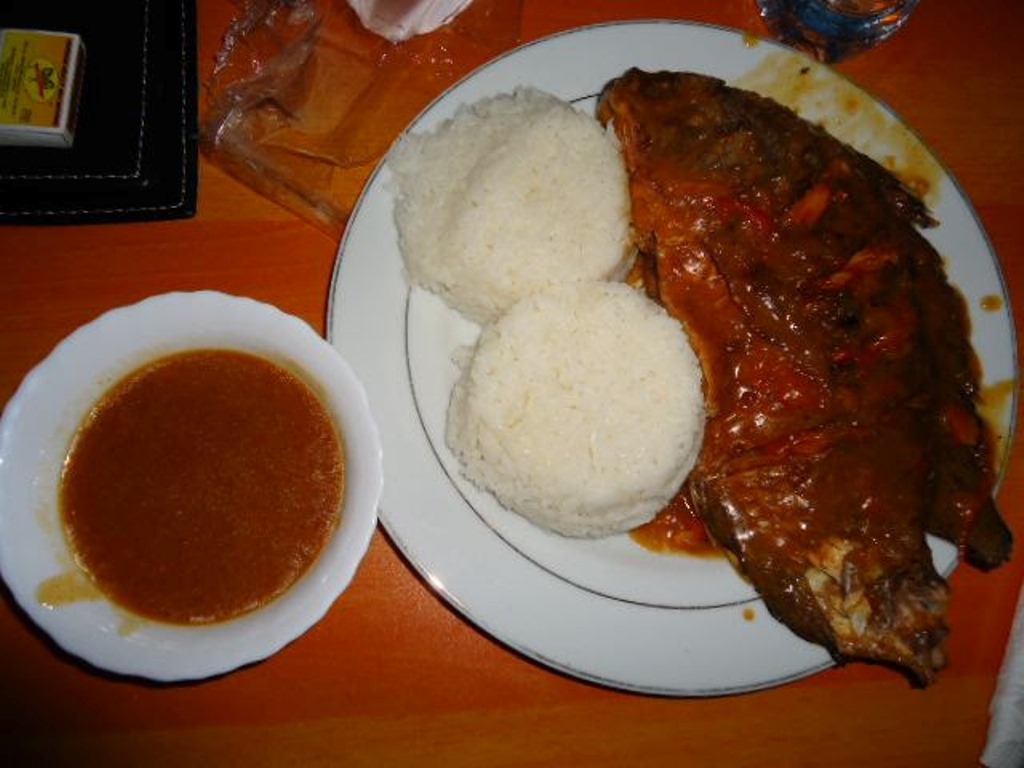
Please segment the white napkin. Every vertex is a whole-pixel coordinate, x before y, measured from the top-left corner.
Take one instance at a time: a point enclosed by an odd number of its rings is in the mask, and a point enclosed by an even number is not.
[[[472,0],[348,0],[348,4],[354,9],[365,27],[393,42],[399,42],[420,34],[425,34],[453,20]]]
[[[1022,588],[1004,660],[1000,672],[995,693],[990,706],[991,719],[986,746],[981,757],[982,764],[988,768],[1022,768],[1024,764],[1024,588]]]

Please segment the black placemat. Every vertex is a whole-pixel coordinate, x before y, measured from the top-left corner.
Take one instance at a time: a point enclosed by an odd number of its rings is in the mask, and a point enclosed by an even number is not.
[[[47,224],[184,218],[195,214],[198,152],[195,0],[120,0],[100,4],[69,0],[50,0],[38,3],[0,3],[0,26],[72,32],[80,35],[87,52],[75,141],[71,149],[0,146],[0,224],[26,223]]]

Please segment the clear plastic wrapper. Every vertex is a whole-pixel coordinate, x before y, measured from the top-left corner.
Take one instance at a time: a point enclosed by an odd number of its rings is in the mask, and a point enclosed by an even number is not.
[[[201,142],[206,156],[240,180],[336,237],[341,235],[350,212],[349,208],[381,156],[412,118],[450,84],[519,41],[521,0],[481,0],[453,5],[455,15],[441,13],[435,1],[432,17],[411,0],[388,0],[391,16],[380,16],[384,8],[367,8],[367,3],[354,3],[368,19],[377,11],[376,31],[369,30],[345,0],[248,0],[225,34],[209,84],[206,110],[201,120]],[[442,24],[431,31],[418,33],[436,23]]]

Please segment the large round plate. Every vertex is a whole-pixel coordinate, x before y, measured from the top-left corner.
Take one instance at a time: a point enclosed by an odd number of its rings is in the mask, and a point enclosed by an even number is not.
[[[757,596],[724,560],[651,554],[623,536],[600,541],[572,541],[534,529],[465,481],[444,442],[444,423],[450,388],[458,372],[452,357],[479,332],[434,297],[405,284],[393,218],[390,174],[385,162],[378,168],[361,197],[340,248],[333,281],[328,322],[329,339],[350,360],[366,384],[390,465],[380,513],[384,527],[410,562],[433,588],[477,626],[526,656],[572,676],[618,688],[665,695],[707,696],[741,692],[779,685],[829,667],[832,659],[819,647],[802,641],[770,616]],[[831,71],[790,50],[715,27],[659,21],[590,26],[531,43],[487,64],[444,94],[410,125],[411,133],[433,129],[461,105],[523,85],[536,86],[592,112],[602,85],[628,68],[690,70],[714,75],[784,100],[878,159],[931,181],[927,199],[942,224],[928,232],[970,305],[976,344],[988,383],[1010,382],[1004,405],[995,415],[1001,435],[1011,435],[1015,401],[1013,324],[997,261],[971,207],[947,173],[892,113]],[[937,542],[933,547],[939,568],[947,574],[957,562],[954,548]]]

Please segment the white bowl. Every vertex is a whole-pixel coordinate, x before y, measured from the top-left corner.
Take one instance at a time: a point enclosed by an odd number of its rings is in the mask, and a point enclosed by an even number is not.
[[[382,457],[379,437],[363,387],[345,360],[306,323],[267,304],[214,292],[169,293],[110,311],[72,333],[27,376],[5,409],[0,424],[0,572],[20,606],[60,647],[97,667],[117,673],[164,681],[198,679],[223,673],[270,656],[319,621],[352,580],[374,533],[382,484]],[[228,348],[260,354],[290,363],[315,385],[345,441],[347,487],[339,526],[310,570],[287,592],[259,610],[225,622],[199,626],[174,626],[134,617],[106,599],[78,600],[50,608],[39,601],[40,586],[76,567],[64,534],[59,507],[60,474],[71,441],[88,410],[114,382],[151,359],[193,348]]]

